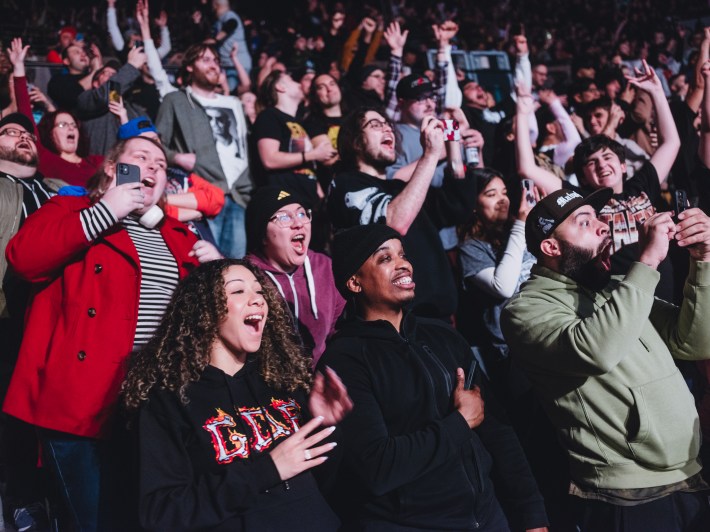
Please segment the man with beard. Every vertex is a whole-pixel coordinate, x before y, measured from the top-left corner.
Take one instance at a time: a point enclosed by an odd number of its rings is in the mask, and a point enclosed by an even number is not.
[[[24,314],[29,294],[29,285],[8,272],[5,249],[10,238],[15,235],[27,217],[40,208],[56,191],[54,184],[45,181],[37,172],[38,157],[33,122],[20,113],[13,113],[0,120],[0,276],[2,283],[0,290],[0,391],[0,401],[4,398],[18,354],[22,336]],[[2,461],[5,468],[6,492],[4,503],[9,507],[18,529],[33,522],[40,526],[47,525],[46,519],[36,501],[38,497],[37,476],[37,446],[33,427],[14,419],[2,417]]]
[[[225,193],[225,204],[221,212],[213,219],[208,220],[211,230],[222,253],[229,257],[240,258],[246,253],[246,236],[244,226],[244,213],[253,187],[249,165],[247,142],[247,127],[242,105],[236,97],[218,94],[220,70],[219,56],[214,48],[206,44],[195,44],[185,52],[182,66],[184,79],[187,85],[184,89],[166,95],[159,109],[156,125],[166,146],[170,163],[195,173],[221,188]],[[225,131],[229,131],[231,142],[225,142]],[[220,123],[214,122],[217,115]],[[214,138],[214,143],[205,140]]]
[[[396,159],[394,126],[382,111],[372,108],[361,108],[344,119],[338,138],[338,150],[344,170],[332,182],[327,202],[328,212],[335,229],[370,224],[385,224],[402,234],[411,260],[417,263],[419,271],[426,272],[426,278],[417,279],[419,286],[413,305],[414,311],[420,315],[448,319],[456,309],[457,297],[453,275],[436,228],[453,225],[470,214],[476,194],[471,188],[472,181],[464,179],[450,179],[440,188],[429,188],[437,166],[444,150],[444,137],[441,122],[430,115],[422,120],[420,140],[423,150],[408,182],[386,178],[387,169]]]
[[[561,190],[551,193],[530,211],[526,224],[526,243],[538,260],[530,279],[504,308],[501,319],[502,329],[516,361],[526,373],[568,453],[571,473],[570,492],[578,503],[581,531],[698,531],[710,529],[707,484],[700,478],[701,464],[698,459],[700,432],[694,401],[672,358],[694,360],[710,358],[710,329],[707,324],[710,301],[710,219],[698,208],[680,213],[677,224],[668,212],[653,214],[641,227],[640,254],[625,276],[611,278],[610,250],[612,242],[608,227],[597,215],[611,197],[612,189],[606,187],[583,198],[578,192]],[[657,268],[668,253],[670,239],[690,252],[691,264],[680,308],[653,297],[660,276]]]

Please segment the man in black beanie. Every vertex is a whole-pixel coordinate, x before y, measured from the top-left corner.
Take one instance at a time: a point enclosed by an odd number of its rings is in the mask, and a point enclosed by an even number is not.
[[[318,366],[333,368],[343,380],[354,403],[353,411],[342,423],[339,448],[342,453],[331,502],[345,524],[370,530],[507,530],[509,525],[529,530],[545,529],[547,519],[542,499],[514,431],[499,420],[497,403],[485,394],[482,377],[467,342],[452,328],[441,321],[417,317],[403,309],[414,297],[413,267],[404,254],[401,235],[386,225],[374,224],[351,228],[336,234],[333,246],[333,272],[337,289],[352,303],[356,315],[339,326]],[[506,498],[507,517],[496,497],[496,491]],[[499,480],[494,490],[490,475],[494,466]]]

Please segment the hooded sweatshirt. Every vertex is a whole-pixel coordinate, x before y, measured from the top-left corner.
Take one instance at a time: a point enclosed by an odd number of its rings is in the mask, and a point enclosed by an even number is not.
[[[272,281],[288,304],[304,345],[312,354],[314,368],[325,349],[325,341],[334,332],[336,323],[345,306],[345,301],[335,287],[330,258],[323,254],[308,250],[306,263],[289,275],[275,268],[263,257],[257,254],[250,254],[246,257],[255,265],[264,271]]]
[[[269,452],[306,422],[306,395],[302,392],[280,392],[267,385],[259,373],[258,361],[251,356],[244,367],[232,377],[208,364],[197,382],[190,384],[186,391],[188,404],[182,404],[176,393],[164,390],[153,391],[139,413],[140,481],[140,522],[147,530],[166,531],[207,530],[211,531],[276,530],[328,531],[338,529],[338,520],[321,495],[312,474],[307,470],[283,483]]]
[[[494,466],[500,481],[495,490],[508,499],[526,529],[546,526],[547,520],[542,499],[516,436],[510,426],[501,422],[499,408],[484,389],[485,421],[472,431],[464,418],[453,406],[452,396],[456,383],[456,370],[461,366],[467,373],[467,382],[484,385],[467,341],[441,320],[420,318],[411,313],[404,316],[400,332],[387,321],[350,320],[342,325],[329,343],[319,365],[332,367],[343,381],[354,404],[353,410],[340,424],[342,432],[338,449],[343,453],[333,492],[333,503],[341,513],[341,518],[352,523],[377,522],[432,530],[484,530],[498,504],[490,475]]]

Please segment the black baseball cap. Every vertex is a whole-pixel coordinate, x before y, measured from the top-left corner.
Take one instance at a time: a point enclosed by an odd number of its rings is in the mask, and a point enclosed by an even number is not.
[[[401,79],[397,84],[396,93],[397,97],[403,99],[410,99],[414,100],[426,95],[433,95],[434,90],[434,86],[428,77],[412,74]]]
[[[536,256],[541,242],[549,237],[555,229],[571,214],[580,207],[587,205],[592,206],[598,214],[613,195],[613,190],[609,188],[604,188],[595,191],[585,196],[575,190],[561,189],[548,195],[541,200],[532,208],[527,217],[525,230],[527,247]]]
[[[34,124],[28,117],[21,113],[17,112],[9,114],[0,120],[0,128],[8,124],[15,124],[19,125],[25,129],[29,133],[34,133]]]

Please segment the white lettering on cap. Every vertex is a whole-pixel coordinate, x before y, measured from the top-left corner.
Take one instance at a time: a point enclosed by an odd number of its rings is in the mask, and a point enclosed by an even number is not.
[[[582,199],[582,196],[576,192],[572,191],[567,194],[558,198],[556,202],[560,208],[563,207],[569,202],[574,199],[578,198]]]

